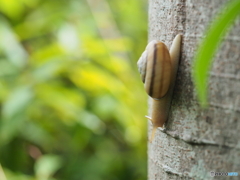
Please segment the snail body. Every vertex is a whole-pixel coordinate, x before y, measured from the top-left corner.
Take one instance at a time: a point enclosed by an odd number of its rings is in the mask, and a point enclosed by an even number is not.
[[[152,121],[153,127],[152,135],[150,140],[151,142],[158,127],[163,127],[164,123],[167,121],[170,108],[173,90],[177,73],[179,59],[180,55],[181,39],[181,35],[177,35],[173,41],[173,43],[169,51],[165,44],[163,42],[154,40],[149,43],[137,63],[139,72],[140,72],[142,80],[144,84],[144,87],[147,93],[152,99],[152,113],[151,117],[146,117]]]

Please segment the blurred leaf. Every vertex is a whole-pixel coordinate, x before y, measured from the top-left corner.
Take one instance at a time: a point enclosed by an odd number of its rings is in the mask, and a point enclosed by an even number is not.
[[[24,9],[23,3],[21,1],[9,0],[0,0],[1,7],[0,5],[1,12],[2,11],[9,16],[9,17],[14,19],[17,18],[23,13]]]
[[[104,123],[95,115],[88,112],[85,112],[81,114],[81,119],[78,121],[82,124],[93,131],[94,133],[99,134],[103,134],[106,128]]]
[[[106,95],[102,95],[104,96],[97,97],[94,101],[92,105],[93,110],[103,118],[103,120],[107,121],[111,119],[112,115],[112,111],[113,113],[116,108],[117,110],[118,105],[116,101],[117,100],[111,97],[113,96]]]
[[[50,60],[42,64],[35,69],[33,71],[33,73],[32,71],[33,76],[37,82],[43,82],[53,78],[57,76],[57,72],[61,67],[63,63],[61,60],[57,59],[50,59]]]
[[[61,55],[64,55],[64,51],[63,50],[59,45],[60,44],[48,44],[47,46],[43,47],[39,50],[37,51],[33,54],[32,55],[32,60],[35,61],[39,62],[39,64],[44,63],[42,62],[50,61],[54,58],[59,57],[61,57]]]
[[[8,144],[12,139],[13,141],[14,136],[16,136],[19,132],[19,131],[23,125],[25,121],[25,117],[24,119],[23,115],[20,115],[13,117],[9,119],[10,118],[3,118],[1,119],[0,134],[0,146],[1,146]]]
[[[233,25],[234,21],[240,14],[240,1],[238,0],[230,0],[224,7],[221,12],[216,18],[211,25],[206,33],[206,36],[200,46],[196,55],[194,64],[193,69],[193,77],[195,84],[197,92],[198,99],[203,107],[207,107],[207,87],[209,75],[208,73],[212,62],[212,59],[216,50],[223,38],[229,30],[229,27]]]
[[[79,47],[79,41],[77,32],[75,28],[75,27],[70,24],[64,24],[59,30],[58,35],[59,41],[63,47],[67,52],[73,52],[80,49],[78,49]]]
[[[46,129],[42,127],[38,124],[30,121],[31,122],[26,122],[24,126],[21,128],[20,133],[21,131],[21,136],[33,144],[35,144],[39,146],[48,147],[54,140],[54,139],[51,135]]]
[[[11,180],[36,180],[42,178],[50,180],[64,179],[71,180],[95,180],[99,179],[140,180],[146,179],[146,125],[147,121],[144,117],[146,110],[147,96],[144,90],[136,66],[136,62],[147,41],[147,11],[146,0],[129,0],[127,4],[120,0],[111,1],[103,0],[96,1],[60,0],[23,0],[11,1],[5,3],[15,3],[6,7],[0,6],[1,26],[0,35],[4,39],[0,43],[0,100],[1,104],[0,123],[0,160],[7,178]],[[59,158],[65,163],[57,164]],[[20,6],[18,10],[14,7]],[[57,171],[61,166],[61,170]]]
[[[12,92],[3,105],[2,112],[2,118],[0,122],[1,123],[0,130],[0,135],[1,145],[9,142],[19,130],[23,124],[25,120],[24,113],[27,107],[31,102],[33,98],[34,95],[30,87],[24,86],[16,89]]]
[[[9,60],[15,65],[18,67],[22,67],[21,68],[26,65],[28,56],[27,52],[24,49],[19,42],[16,36],[16,35],[10,27],[8,23],[0,16],[0,49],[3,49],[8,59]],[[14,4],[13,1],[12,3]]]
[[[72,121],[70,120],[76,119],[77,116],[80,111],[84,106],[85,101],[83,97],[76,91],[68,89],[56,83],[57,84],[50,84],[52,85],[46,84],[42,84],[38,86],[37,91],[37,95],[41,100],[44,104],[50,107],[58,113],[59,118],[67,122]]]
[[[0,166],[0,179],[3,180],[7,180],[6,176],[2,168],[1,163]]]
[[[11,118],[12,117],[18,113],[22,111],[28,106],[32,99],[34,95],[30,87],[26,86],[25,86],[15,89],[5,103],[3,107],[3,116],[7,118]]]
[[[63,22],[64,16],[67,13],[68,5],[65,1],[61,0],[57,1],[49,1],[43,0],[39,5],[39,7],[33,10],[28,12],[23,22],[18,24],[15,28],[16,32],[21,40],[27,40],[32,38],[35,37],[35,38],[39,36],[41,37],[48,36],[48,34],[51,38],[52,31],[56,28]]]
[[[5,180],[36,180],[36,178],[22,174],[18,173],[15,173],[9,170],[5,169],[4,168],[5,175],[6,173],[6,177],[7,179]],[[5,179],[0,179],[3,180]]]
[[[56,171],[60,168],[62,163],[60,158],[58,156],[54,155],[43,155],[45,156],[41,156],[37,161],[34,168],[36,173],[37,179],[40,180],[49,180],[50,177],[56,173]]]
[[[17,75],[18,71],[18,70],[11,62],[7,61],[4,59],[0,59],[0,66],[1,68],[0,77],[5,76]]]

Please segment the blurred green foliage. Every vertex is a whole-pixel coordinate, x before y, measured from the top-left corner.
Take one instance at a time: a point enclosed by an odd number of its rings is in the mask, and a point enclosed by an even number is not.
[[[143,117],[146,113],[146,97],[136,66],[136,62],[145,47],[147,39],[147,5],[145,0],[132,0],[126,1],[116,0],[5,0],[0,0],[0,95],[1,107],[0,134],[0,180],[127,180],[146,180],[146,129],[147,120]]]
[[[220,11],[220,13],[218,14],[210,25],[206,32],[206,36],[201,43],[196,54],[195,61],[193,67],[193,79],[196,87],[198,99],[202,107],[204,108],[208,106],[207,93],[208,82],[209,76],[209,71],[213,61],[212,60],[215,53],[224,36],[226,36],[227,32],[229,32],[230,28],[234,23],[236,18],[240,16],[240,1],[238,0],[232,0],[228,2],[227,2]]]

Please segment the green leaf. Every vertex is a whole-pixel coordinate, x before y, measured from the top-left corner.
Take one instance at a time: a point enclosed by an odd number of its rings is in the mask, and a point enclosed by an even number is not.
[[[32,100],[34,96],[34,95],[30,87],[26,86],[23,86],[16,89],[12,92],[7,100],[3,105],[3,116],[7,118],[11,118],[12,117],[18,113],[23,111],[29,104]]]
[[[41,156],[37,161],[35,165],[35,170],[37,177],[38,180],[47,180],[60,168],[62,163],[61,164],[61,160],[58,156],[52,155],[43,155],[45,156]]]
[[[226,34],[228,31],[230,26],[233,25],[234,21],[240,14],[240,1],[238,0],[233,0],[226,4],[226,5],[223,11],[217,17],[213,22],[213,23],[208,30],[206,36],[203,41],[200,45],[196,56],[193,68],[193,77],[197,92],[197,95],[199,100],[202,107],[207,107],[207,86],[209,77],[208,73],[212,63],[212,59],[222,39]]]
[[[28,54],[19,41],[16,35],[13,30],[10,26],[9,24],[4,18],[0,17],[0,48],[5,54],[8,60],[13,63],[16,67],[22,68],[26,65],[28,57]]]

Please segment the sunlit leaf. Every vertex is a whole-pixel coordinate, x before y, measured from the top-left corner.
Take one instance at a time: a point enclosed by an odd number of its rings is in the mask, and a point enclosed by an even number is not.
[[[79,42],[78,35],[76,30],[73,25],[67,24],[65,24],[59,29],[58,36],[59,41],[64,48],[66,50],[70,52],[73,52],[77,50],[79,51]]]
[[[37,179],[38,180],[47,180],[60,168],[62,164],[61,160],[58,156],[54,155],[43,155],[45,156],[41,156],[37,161],[34,168],[36,173]]]
[[[59,44],[53,43],[55,44],[48,44],[47,46],[43,47],[37,51],[34,51],[36,52],[32,54],[32,60],[39,62],[40,65],[41,64],[47,61],[55,60],[56,57],[61,57],[61,55],[64,55],[64,51]],[[35,63],[37,64],[36,62]]]
[[[0,0],[0,5],[1,3],[0,9],[4,12],[11,18],[15,19],[19,18],[19,16],[23,13],[24,9],[24,7],[21,1],[9,0]]]

